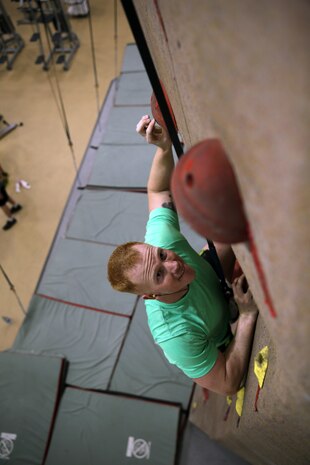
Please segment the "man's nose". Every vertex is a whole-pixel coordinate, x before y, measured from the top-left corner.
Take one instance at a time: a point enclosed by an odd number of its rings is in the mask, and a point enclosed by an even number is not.
[[[176,260],[169,260],[165,262],[166,267],[167,271],[173,274],[177,271],[178,267],[178,264]]]

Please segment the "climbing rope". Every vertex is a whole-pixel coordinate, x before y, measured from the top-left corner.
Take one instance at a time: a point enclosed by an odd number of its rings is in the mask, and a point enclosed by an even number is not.
[[[60,87],[59,81],[57,76],[55,62],[54,57],[52,51],[52,47],[47,23],[44,19],[44,14],[41,0],[38,3],[44,27],[45,35],[48,48],[51,58],[51,66],[47,73],[48,78],[51,89],[59,114],[67,139],[74,167],[76,174],[78,187],[82,185],[79,177],[79,173],[77,161],[73,143],[71,136],[67,115],[62,94]],[[51,71],[56,89],[55,89],[50,75],[49,75],[51,69]]]
[[[13,291],[14,294],[16,298],[20,308],[25,316],[26,314],[26,313],[25,309],[17,292],[14,285],[8,276],[1,264],[0,265],[0,269],[5,279],[9,286],[11,291]]]

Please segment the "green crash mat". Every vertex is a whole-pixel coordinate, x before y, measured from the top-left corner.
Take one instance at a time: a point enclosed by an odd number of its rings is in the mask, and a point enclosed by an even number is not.
[[[110,388],[111,391],[115,391],[124,392],[142,397],[158,399],[169,402],[174,402],[181,403],[184,410],[188,409],[193,387],[193,382],[188,378],[176,367],[168,362],[163,354],[162,350],[155,343],[148,326],[144,302],[140,300],[137,307],[113,376]]]
[[[146,144],[138,145],[100,145],[97,150],[91,175],[87,184],[89,186],[110,187],[128,189],[146,189],[149,174],[154,154],[154,147]]]
[[[120,192],[111,190],[99,191],[94,191],[84,191],[78,201],[66,234],[68,238],[82,239],[97,242],[116,245],[131,241],[144,241],[145,227],[148,217],[148,212],[147,195],[139,193]]]
[[[145,105],[149,107],[152,93],[152,89],[146,72],[133,72],[131,73],[122,73],[118,80],[116,93],[114,103],[117,106],[127,105],[132,106]]]
[[[148,218],[148,203],[146,194],[120,191],[108,190],[103,191],[97,190],[84,190],[79,199],[76,205],[70,220],[66,234],[67,238],[79,239],[83,240],[116,245],[131,241],[144,241],[146,225]],[[180,229],[195,250],[199,252],[207,240],[196,234],[180,217]]]
[[[122,72],[144,71],[145,70],[143,62],[140,55],[137,47],[136,44],[128,44],[125,50],[124,56],[123,57],[122,68]]]
[[[102,143],[106,144],[121,145],[128,145],[132,144],[137,145],[145,145],[145,140],[136,131],[136,125],[143,115],[147,114],[151,115],[151,110],[150,105],[146,106],[113,107],[110,113],[102,140]]]
[[[179,417],[180,411],[178,407],[132,398],[69,388],[67,388],[61,402],[47,458],[46,465],[128,465],[132,464],[165,465],[174,465],[177,441]]]
[[[77,304],[88,308],[113,312],[120,314],[131,315],[137,298],[133,294],[121,293],[113,290],[108,281],[107,276],[107,262],[114,248],[113,246],[99,244],[67,239],[59,239],[48,260],[38,286],[37,293],[45,295],[73,304]]]
[[[12,351],[0,352],[0,402],[1,406],[0,413],[0,463],[14,465],[42,465],[48,443],[49,435],[51,431],[61,390],[63,386],[65,361],[62,357],[42,355]]]
[[[69,366],[66,380],[68,384],[95,389],[106,389],[116,362],[129,322],[129,318],[112,315],[94,311],[86,311],[80,308],[46,299],[35,295],[32,299],[25,319],[14,342],[15,349],[39,352],[46,354],[62,354],[69,362]]]

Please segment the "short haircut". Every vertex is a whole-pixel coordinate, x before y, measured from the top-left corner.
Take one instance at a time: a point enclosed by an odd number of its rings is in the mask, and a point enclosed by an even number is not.
[[[141,253],[136,249],[132,246],[138,245],[143,243],[140,242],[128,242],[117,247],[112,253],[108,262],[108,278],[110,283],[115,290],[122,292],[137,293],[136,285],[132,283],[128,277],[128,272],[134,268],[142,259]]]

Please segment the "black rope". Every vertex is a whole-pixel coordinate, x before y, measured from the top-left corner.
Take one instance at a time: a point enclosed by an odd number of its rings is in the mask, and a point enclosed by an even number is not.
[[[99,82],[98,78],[97,67],[95,51],[94,37],[92,19],[91,9],[90,2],[91,1],[87,0],[88,9],[89,11],[88,18],[89,26],[90,38],[91,46],[92,60],[94,76],[95,86],[96,100],[97,106],[97,110],[98,116],[100,113],[100,109],[99,88]]]
[[[218,256],[214,243],[210,239],[206,239],[209,247],[210,256],[212,263],[213,268],[216,273],[218,277],[224,293],[228,301],[232,296],[232,290],[227,284],[226,280],[221,263]]]
[[[26,312],[24,307],[18,295],[14,285],[13,284],[9,278],[7,274],[3,268],[1,264],[0,263],[0,268],[3,275],[9,286],[11,291],[14,293],[20,307],[25,316],[26,314]]]
[[[183,153],[183,148],[181,144],[171,115],[162,89],[158,75],[151,56],[143,31],[137,14],[132,0],[122,0],[122,4],[133,34],[143,62],[160,108],[170,136],[176,152],[179,158]]]
[[[65,128],[65,121],[64,121],[62,112],[60,104],[58,100],[58,96],[56,91],[55,91],[53,82],[49,73],[47,71],[47,75],[49,83],[53,96],[54,100],[56,104],[59,116],[61,120],[61,122],[64,128]]]

